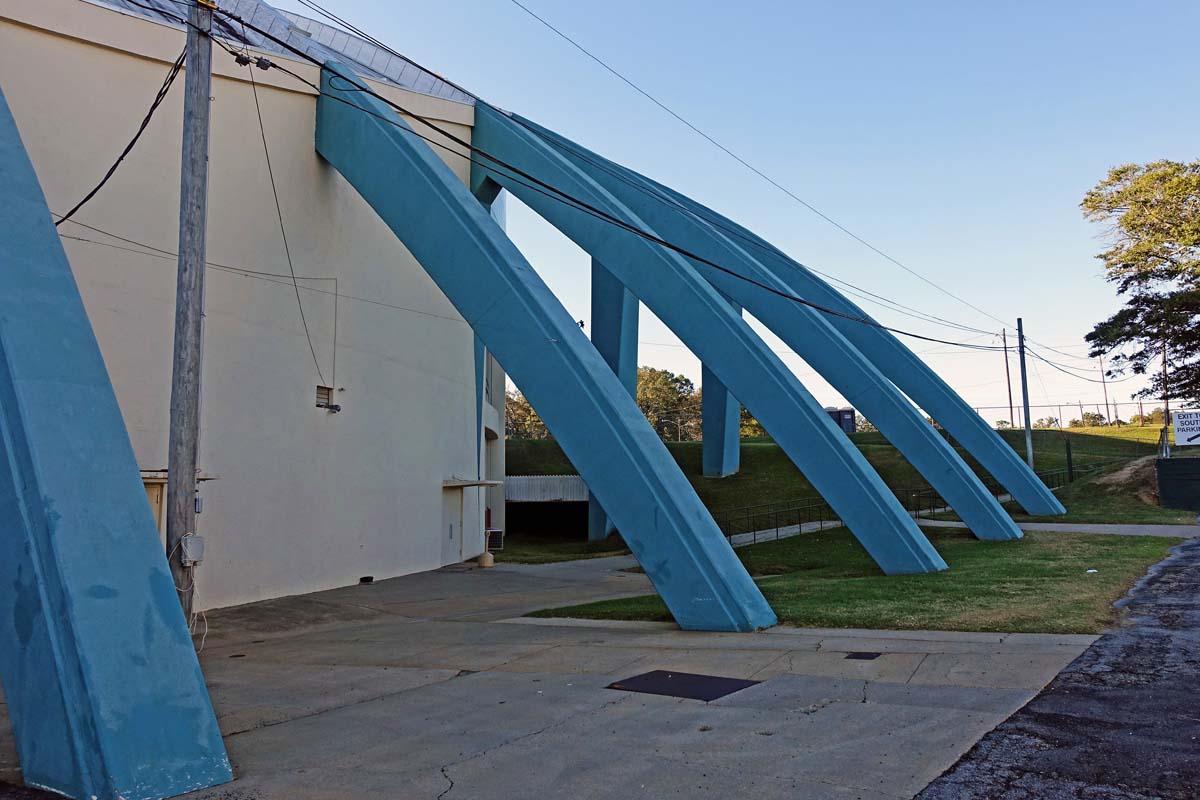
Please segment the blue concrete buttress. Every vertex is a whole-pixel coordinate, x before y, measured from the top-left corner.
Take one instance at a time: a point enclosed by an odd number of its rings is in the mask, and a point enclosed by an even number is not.
[[[657,435],[650,428],[625,386],[478,200],[441,159],[390,107],[361,89],[366,87],[347,67],[330,62],[322,72],[322,94],[317,104],[316,150],[350,183],[406,246],[528,398],[571,461],[613,519],[679,625],[683,628],[744,631],[774,625],[774,614]]]
[[[697,270],[724,293],[738,300],[866,415],[960,515],[977,537],[994,541],[1021,538],[1020,529],[965,462],[870,360],[866,357],[833,326],[831,315],[789,299],[795,291],[754,257],[740,242],[710,225],[661,192],[647,179],[531,122],[517,120],[538,133],[671,241],[704,260],[693,260]]]
[[[473,184],[485,177],[498,183],[604,264],[704,362],[762,424],[856,536],[883,570],[890,574],[926,572],[945,569],[945,563],[874,470],[784,364],[730,306],[728,301],[680,256],[628,230],[652,233],[654,229],[550,146],[501,111],[477,103],[473,145],[504,164],[483,157],[473,162]],[[622,224],[596,218],[599,210]]]
[[[637,373],[639,300],[599,262],[593,260],[591,290],[591,341],[601,356],[612,368],[631,395],[636,398],[638,377]],[[588,537],[590,541],[602,540],[614,532],[615,528],[596,497],[589,493],[588,520]]]
[[[866,312],[800,263],[741,225],[663,184],[651,181],[657,190],[725,234],[744,244],[754,257],[802,298],[847,316],[829,315],[829,322],[891,381],[935,420],[1001,484],[1007,488],[1015,500],[1031,515],[1057,515],[1065,513],[1063,505],[1012,448],[936,373],[894,335],[878,324],[870,325],[855,320],[873,320]]]
[[[25,783],[84,800],[143,800],[172,796],[226,782],[233,776],[108,373],[43,195],[4,97],[0,92],[0,671]]]

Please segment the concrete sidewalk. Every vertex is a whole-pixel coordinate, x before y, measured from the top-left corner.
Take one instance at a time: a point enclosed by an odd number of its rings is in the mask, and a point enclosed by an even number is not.
[[[1194,524],[1124,524],[1018,522],[1018,527],[1023,531],[1065,532],[1135,536],[1157,536],[1175,538],[1191,538],[1200,536],[1200,525]],[[918,524],[922,527],[966,528],[965,523],[955,521],[918,519]]]
[[[1176,538],[1191,538],[1200,536],[1200,524],[1123,524],[1017,522],[1017,526],[1023,531],[1071,532],[1122,535],[1157,536]],[[789,525],[737,534],[725,538],[735,547],[789,538],[805,533],[816,532],[841,526],[840,520],[832,519],[798,525]],[[934,527],[966,529],[968,525],[959,521],[926,519],[913,513],[914,519],[920,527]],[[939,511],[952,511],[948,507]]]
[[[535,608],[643,593],[650,589],[645,576],[615,571],[629,559],[615,558],[535,566],[503,565],[491,570],[455,568],[210,613],[209,634],[201,659],[236,772],[234,784],[194,795],[209,800],[264,798],[610,798],[614,797],[909,798],[958,759],[973,743],[1020,707],[1091,643],[1095,637],[775,628],[755,635],[683,632],[669,624],[526,619],[519,616]],[[710,703],[605,689],[610,682],[656,668],[762,680],[760,684]],[[0,781],[18,777],[11,739],[0,712]]]

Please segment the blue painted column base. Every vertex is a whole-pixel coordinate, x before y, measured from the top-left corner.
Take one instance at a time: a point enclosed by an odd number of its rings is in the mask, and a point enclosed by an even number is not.
[[[50,213],[4,97],[0,92],[0,672],[25,784],[83,799],[102,800],[164,798],[230,781],[230,766],[112,386]]]

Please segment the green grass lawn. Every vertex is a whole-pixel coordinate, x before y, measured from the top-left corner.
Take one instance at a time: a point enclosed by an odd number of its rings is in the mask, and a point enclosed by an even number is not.
[[[849,532],[841,528],[738,549],[737,554],[757,581],[782,624],[813,627],[1067,633],[1096,633],[1113,624],[1118,615],[1112,605],[1150,566],[1163,558],[1176,540],[1166,538],[1055,533],[1028,533],[1023,540],[998,543],[978,541],[964,532],[930,528],[925,531],[951,568],[938,574],[885,577]],[[653,595],[538,611],[531,616],[631,620],[671,620],[670,614],[658,596]]]
[[[1068,510],[1064,516],[1033,516],[1024,513],[1015,502],[1003,504],[1017,522],[1162,524],[1195,524],[1197,517],[1196,512],[1165,508],[1157,505],[1156,493],[1157,489],[1153,457],[1144,457],[1133,461],[1117,464],[1096,475],[1071,483],[1057,491],[1056,495]],[[934,515],[934,519],[959,519],[953,512]]]
[[[816,492],[783,451],[771,439],[746,439],[741,442],[741,470],[735,475],[724,478],[706,478],[701,473],[702,444],[698,442],[667,443],[668,448],[704,504],[713,511],[817,496]],[[1060,469],[1066,466],[1065,437],[1070,437],[1075,464],[1115,458],[1131,458],[1153,452],[1152,446],[1124,436],[1124,432],[1135,429],[1127,428],[1073,429],[1069,432],[1034,430],[1035,462],[1039,470]],[[554,440],[510,440],[506,441],[506,471],[508,475],[575,474],[576,470]],[[922,488],[928,483],[880,433],[851,434],[850,438],[889,486],[896,489]],[[1024,431],[1002,431],[1003,439],[1020,452],[1024,452]],[[985,474],[977,462],[960,449],[967,463],[980,474]],[[1122,437],[1102,435],[1094,431],[1122,432]]]
[[[630,553],[618,535],[599,542],[590,542],[580,537],[570,538],[523,535],[505,536],[504,549],[494,554],[497,561],[513,563],[538,564],[621,555]]]
[[[1159,440],[1161,426],[1145,426],[1124,425],[1120,426],[1086,427],[1064,429],[1064,432],[1073,435],[1095,436],[1139,443],[1143,445],[1156,446]],[[1173,430],[1168,435],[1172,444],[1174,443]]]

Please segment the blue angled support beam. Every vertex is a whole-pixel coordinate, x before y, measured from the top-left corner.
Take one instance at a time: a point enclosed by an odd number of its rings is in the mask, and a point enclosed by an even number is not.
[[[543,140],[492,107],[477,104],[473,145],[536,179],[531,180],[481,156],[472,167],[474,186],[488,179],[505,188],[604,264],[696,354],[759,420],[854,533],[882,569],[889,574],[926,572],[944,569],[945,564],[873,469],[788,369],[707,281],[682,257],[600,218],[545,188],[547,184],[639,230],[652,231],[651,227]]]
[[[702,421],[702,474],[707,477],[726,477],[737,473],[740,468],[740,440],[741,404],[707,366],[702,365],[701,381],[702,389],[701,407]]]
[[[869,359],[841,334],[827,314],[788,298],[796,293],[735,240],[701,220],[661,192],[649,180],[527,120],[517,118],[518,123],[542,136],[576,165],[623,202],[672,243],[735,274],[693,259],[695,269],[720,290],[743,305],[870,419],[898,450],[956,510],[972,531],[981,539],[1004,540],[1022,537],[1018,527],[966,463]]]
[[[877,324],[871,325],[830,314],[829,322],[905,394],[932,417],[1005,488],[1027,513],[1038,515],[1057,515],[1066,513],[1064,506],[1011,447],[938,375],[893,334]],[[853,318],[875,322],[866,312],[805,267],[748,229],[667,186],[645,179],[664,195],[693,213],[752,253],[753,257],[804,299]]]
[[[639,302],[600,262],[593,260],[591,291],[591,342],[618,377],[631,396],[637,398],[637,358]],[[597,498],[589,493],[588,541],[598,541],[606,538],[616,530]]]
[[[363,84],[344,66],[330,62],[322,72],[322,96],[318,99],[316,149],[366,200],[406,246],[525,393],[589,487],[610,514],[681,628],[746,631],[774,625],[775,616],[664,446],[648,425],[629,392],[484,207],[435,153],[391,108],[362,90]]]
[[[707,477],[725,477],[738,473],[740,466],[740,439],[741,405],[710,368],[702,364],[701,382],[702,390],[701,410],[702,416],[702,474]],[[742,307],[726,298],[736,313],[741,316]]]
[[[75,798],[140,800],[176,795],[230,781],[230,766],[118,405],[100,352],[36,176],[3,96],[0,92],[0,670],[24,781]]]

